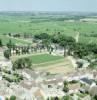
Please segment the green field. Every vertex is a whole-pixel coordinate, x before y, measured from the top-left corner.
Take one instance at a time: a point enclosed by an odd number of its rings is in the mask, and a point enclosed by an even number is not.
[[[97,43],[96,37],[85,37],[84,34],[97,34],[97,22],[95,21],[89,21],[85,22],[77,20],[73,20],[71,23],[69,20],[60,20],[61,18],[60,19],[56,19],[56,16],[53,16],[53,20],[52,17],[46,16],[47,17],[43,16],[42,17],[39,15],[35,16],[29,15],[9,15],[11,14],[7,15],[7,14],[5,15],[1,15],[0,18],[0,33],[2,34],[13,33],[17,33],[24,34],[22,33],[33,34],[38,34],[43,33],[54,34],[60,32],[69,36],[75,37],[78,31],[79,33],[80,31],[80,35],[79,42],[86,43],[86,42],[89,43],[90,39],[93,43]],[[25,41],[14,40],[14,42],[20,42],[25,43]],[[6,37],[6,41],[4,41],[5,43],[8,39]],[[0,36],[2,39],[3,37]],[[97,19],[97,17],[94,18]]]
[[[32,62],[32,64],[44,64],[51,63],[62,60],[65,58],[61,56],[55,56],[48,54],[31,54],[33,55],[28,54],[28,55],[14,56],[13,55],[11,59],[14,61],[20,58],[26,58],[24,57],[29,58],[30,58]]]
[[[13,44],[24,44],[28,45],[32,43],[33,42],[22,39],[14,38],[3,35],[0,35],[0,39],[2,40],[4,46],[5,45],[10,41],[8,40],[11,40]]]
[[[49,34],[53,34],[57,32],[61,32],[67,35],[69,35],[74,36],[76,33],[75,29],[81,33],[82,34],[88,33],[92,33],[93,30],[96,34],[97,32],[97,23],[91,22],[92,23],[88,22],[87,23],[85,22],[75,22],[59,21],[46,21],[36,22],[38,23],[34,22],[24,21],[25,22],[21,21],[22,22],[15,21],[17,22],[0,22],[0,33],[10,33],[8,32],[15,33],[22,33],[20,34],[24,33],[33,34],[45,33],[45,32]],[[39,20],[40,19],[36,20],[39,21]]]
[[[40,55],[34,55],[28,58],[31,58],[33,64],[39,64],[43,63],[50,62],[58,60],[65,58],[60,56],[55,56],[48,54],[42,54]]]

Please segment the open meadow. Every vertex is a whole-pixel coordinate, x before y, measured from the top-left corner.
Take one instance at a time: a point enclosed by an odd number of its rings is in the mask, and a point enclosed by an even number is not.
[[[29,15],[23,14],[25,15],[19,14],[21,15],[17,14],[12,14],[12,15],[10,14],[6,15],[2,14],[4,15],[1,14],[0,19],[0,34],[17,33],[24,34],[24,33],[28,34],[32,34],[32,35],[36,34],[45,33],[51,34],[55,34],[59,32],[68,35],[66,36],[70,36],[75,37],[79,31],[80,35],[79,33],[79,42],[84,43],[91,43],[89,42],[97,43],[96,35],[95,34],[97,34],[97,17],[95,17],[88,19],[89,18],[85,19],[81,19],[75,20],[76,19],[71,20],[67,20],[65,17],[59,16],[61,17],[53,16],[39,15],[27,14]],[[17,42],[27,43],[28,42],[24,40],[23,42],[22,40],[20,41],[15,39],[16,43]],[[0,37],[3,41],[3,37],[1,35]],[[8,37],[4,37],[7,39],[5,40],[8,40]],[[89,36],[92,34],[93,34],[95,35]],[[87,15],[86,17],[88,17]]]

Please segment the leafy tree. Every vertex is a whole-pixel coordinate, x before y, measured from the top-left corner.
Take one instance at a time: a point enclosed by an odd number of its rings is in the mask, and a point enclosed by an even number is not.
[[[7,96],[5,99],[5,100],[9,100]]]
[[[89,66],[89,68],[93,69],[97,68],[97,62],[91,62]]]
[[[61,100],[57,97],[50,97],[52,98],[48,98],[48,100]]]
[[[64,57],[66,53],[65,50],[67,49],[69,51],[70,50],[70,46],[71,46],[75,43],[75,39],[71,38],[73,37],[68,37],[62,34],[60,34],[59,37],[59,43],[64,49]],[[68,52],[67,52],[67,53],[68,53]]]
[[[0,41],[0,47],[4,46],[3,45],[1,38]]]
[[[59,100],[59,98],[57,97],[55,97],[54,100]]]
[[[16,100],[16,96],[12,95],[10,98],[10,100]]]
[[[32,65],[31,59],[27,58],[21,58],[17,60],[13,63],[13,69],[20,69],[27,68],[31,68],[31,64]]]
[[[8,33],[9,36],[12,36],[11,33]]]
[[[69,91],[68,86],[68,82],[66,81],[64,81],[64,85],[63,90],[64,92],[68,92]]]
[[[33,37],[36,39],[41,39],[39,40],[48,39],[50,38],[50,35],[46,33],[40,33],[42,34],[38,34]]]
[[[55,34],[51,36],[51,40],[53,43],[57,43],[58,45],[59,41],[59,34]]]
[[[91,100],[97,100],[97,95],[96,95],[92,97]]]
[[[91,54],[91,50],[89,50],[87,46],[85,44],[77,43],[72,47],[74,54],[74,56],[80,58],[82,58],[90,54]]]
[[[25,67],[30,68],[31,68],[32,63],[31,60],[32,59],[27,58],[23,59],[25,60]]]
[[[11,54],[10,50],[5,50],[4,53],[4,57],[8,59],[10,58]]]
[[[7,42],[7,46],[10,50],[14,44],[13,44],[11,40],[9,40],[8,44]]]
[[[53,48],[51,46],[51,40],[49,39],[45,39],[41,41],[43,42],[41,43],[45,46],[43,47],[46,47],[49,53],[51,54],[53,50]]]
[[[70,97],[71,96],[66,95],[68,96],[64,96],[62,100],[71,100]]]

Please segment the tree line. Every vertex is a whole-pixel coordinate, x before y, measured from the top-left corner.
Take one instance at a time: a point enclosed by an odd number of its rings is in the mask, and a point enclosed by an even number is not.
[[[63,48],[64,50],[64,56],[70,55],[76,58],[78,58],[85,59],[89,61],[91,60],[91,56],[92,54],[92,58],[95,59],[96,59],[97,49],[97,44],[90,44],[76,43],[75,39],[72,37],[71,36],[67,36],[59,32],[57,33],[52,35],[46,34],[48,33],[43,33],[34,35],[33,40],[34,42],[38,44],[35,48],[34,48],[30,46],[23,47],[19,48],[18,46],[18,49],[15,45],[15,43],[14,45],[10,39],[9,41],[6,45],[8,48],[8,50],[6,50],[5,49],[4,56],[9,59],[11,55],[11,50],[15,50],[16,52],[16,54],[20,54],[24,54],[29,53],[29,50],[33,50],[31,51],[34,52],[32,51],[37,52],[37,50],[38,50],[42,51],[41,50],[46,48],[47,51],[51,54],[55,48],[52,47],[52,43],[53,45],[57,44]],[[2,41],[3,40],[0,40],[0,44],[1,48],[3,46]],[[21,49],[21,53],[20,53],[20,49]],[[94,62],[93,65],[95,65]]]

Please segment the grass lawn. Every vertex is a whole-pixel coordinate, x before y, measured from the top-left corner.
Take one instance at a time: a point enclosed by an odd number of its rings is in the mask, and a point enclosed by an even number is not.
[[[58,60],[65,58],[60,56],[55,56],[48,54],[41,54],[39,55],[35,55],[28,57],[31,58],[33,64],[40,64],[48,62],[50,62]]]
[[[32,62],[32,64],[36,64],[34,65],[38,64],[37,65],[39,64],[44,65],[49,64],[49,61],[51,63],[59,61],[59,63],[61,59],[62,60],[65,58],[61,56],[55,56],[48,54],[44,53],[42,54],[34,54],[20,55],[21,56],[16,55],[11,57],[11,58],[13,62],[17,60],[17,59],[24,58],[30,58]]]

